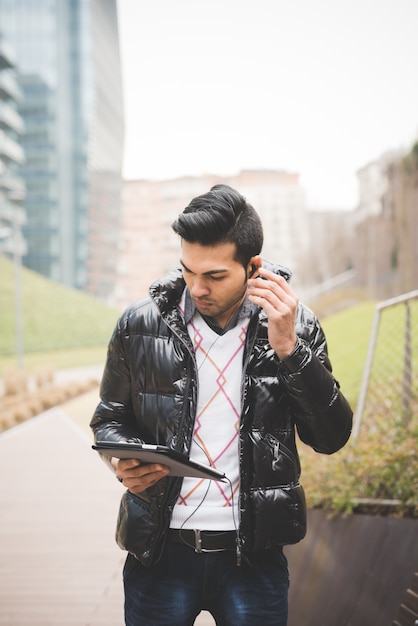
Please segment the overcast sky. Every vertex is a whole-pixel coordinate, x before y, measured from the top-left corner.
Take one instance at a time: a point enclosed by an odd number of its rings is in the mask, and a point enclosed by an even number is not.
[[[310,206],[321,208],[352,208],[357,200],[356,170],[388,150],[410,147],[418,137],[418,0],[118,0],[126,126],[124,177],[160,179],[205,173],[233,174],[244,168],[271,168],[299,172]]]

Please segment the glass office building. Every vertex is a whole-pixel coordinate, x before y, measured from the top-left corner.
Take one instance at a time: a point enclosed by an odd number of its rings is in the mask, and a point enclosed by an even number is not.
[[[22,236],[22,227],[25,222],[26,216],[22,203],[25,195],[25,188],[23,179],[16,174],[24,161],[24,154],[20,143],[22,134],[24,130],[23,121],[17,110],[18,104],[22,96],[16,80],[16,71],[15,58],[12,50],[0,33],[0,253],[19,261],[26,252],[26,243]]]
[[[0,29],[14,50],[20,72],[19,84],[23,95],[19,108],[25,127],[22,143],[26,159],[20,170],[27,186],[25,204],[27,219],[23,232],[29,249],[23,261],[26,266],[54,280],[88,292],[102,299],[112,302],[118,251],[124,123],[116,0],[0,0]]]

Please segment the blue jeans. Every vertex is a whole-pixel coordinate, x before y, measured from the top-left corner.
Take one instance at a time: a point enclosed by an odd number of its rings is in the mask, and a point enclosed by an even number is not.
[[[128,555],[123,572],[125,593],[125,626],[192,626],[198,614],[203,610],[210,611],[218,626],[287,626],[289,580],[287,562],[280,546],[252,555],[250,564],[243,559],[241,565],[237,567],[235,551],[227,551],[212,553],[196,553],[193,548],[176,543],[167,542],[161,561],[150,568],[143,567],[132,555]]]

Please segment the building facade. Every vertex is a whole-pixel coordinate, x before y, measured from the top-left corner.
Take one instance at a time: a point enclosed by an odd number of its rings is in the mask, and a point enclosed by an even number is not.
[[[356,256],[356,260],[364,269],[364,284],[370,297],[378,299],[388,299],[418,289],[418,140],[409,152],[402,150],[388,152],[361,168],[358,172],[360,202],[356,214],[356,240],[358,241],[360,254]]]
[[[265,238],[263,255],[266,259],[289,266],[294,273],[292,284],[296,287],[301,277],[298,264],[309,238],[308,220],[304,193],[297,174],[271,170],[244,170],[233,176],[206,175],[158,181],[140,180],[125,181],[122,205],[122,250],[119,264],[115,302],[121,310],[135,299],[147,296],[150,283],[169,270],[179,264],[180,252],[179,240],[170,227],[172,222],[194,197],[207,192],[213,185],[221,183],[228,184],[243,194],[259,213],[263,222]]]
[[[392,218],[392,244],[390,250],[391,263],[395,276],[391,293],[402,294],[418,289],[418,137],[411,149],[405,156],[389,166],[387,172],[389,184],[384,199],[385,212]]]
[[[20,71],[19,83],[23,96],[19,109],[25,124],[23,147],[27,158],[20,170],[26,184],[26,200],[27,222],[23,229],[29,248],[23,264],[51,279],[88,292],[112,303],[117,253],[120,212],[121,176],[124,130],[123,107],[116,0],[0,0],[0,19],[1,29],[15,51]]]
[[[24,153],[20,143],[24,128],[22,119],[17,110],[18,104],[21,99],[21,93],[16,80],[16,62],[11,48],[6,40],[0,35],[0,253],[13,257],[21,258],[27,251],[26,243],[21,232],[26,220],[26,215],[22,204],[25,194],[25,188],[23,179],[17,175],[17,171],[24,161]]]
[[[392,296],[395,269],[393,255],[393,235],[394,229],[393,218],[385,200],[390,188],[388,173],[389,168],[400,159],[402,155],[399,151],[389,151],[360,168],[357,173],[359,193],[359,203],[354,215],[355,225],[356,253],[354,260],[359,285],[363,288],[370,298],[377,299],[384,299]]]

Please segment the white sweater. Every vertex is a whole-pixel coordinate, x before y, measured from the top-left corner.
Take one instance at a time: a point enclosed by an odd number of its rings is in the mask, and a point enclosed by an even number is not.
[[[174,508],[171,524],[172,528],[211,530],[234,530],[238,524],[239,474],[239,458],[238,454],[239,426],[241,407],[241,385],[243,352],[249,319],[240,320],[236,326],[222,335],[218,334],[209,327],[197,311],[192,320],[188,325],[188,331],[195,348],[198,370],[198,403],[190,458],[203,464],[210,465],[224,472],[232,484],[232,495],[230,482],[222,482],[205,479],[185,478],[179,498]]]

